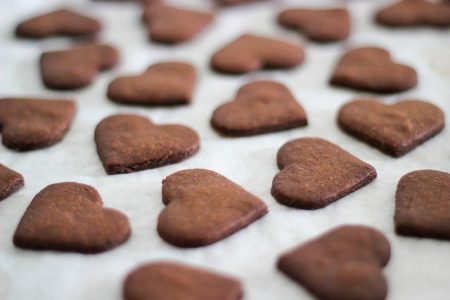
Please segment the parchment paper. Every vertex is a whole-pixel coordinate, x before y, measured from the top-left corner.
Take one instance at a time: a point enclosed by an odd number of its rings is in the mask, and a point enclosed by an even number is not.
[[[132,3],[105,3],[77,0],[17,0],[0,2],[0,97],[68,97],[76,99],[78,110],[73,125],[63,141],[47,149],[22,153],[11,151],[0,144],[0,162],[24,174],[26,186],[17,193],[0,203],[0,299],[81,299],[85,300],[120,299],[123,279],[130,270],[143,263],[163,259],[170,259],[232,275],[242,280],[246,299],[313,299],[306,291],[276,270],[275,261],[279,254],[338,225],[348,223],[367,224],[384,232],[392,244],[392,258],[385,271],[389,286],[389,299],[428,300],[448,299],[450,287],[450,242],[396,236],[393,231],[394,196],[397,182],[402,175],[417,169],[434,169],[450,172],[450,148],[448,128],[427,143],[401,158],[394,159],[341,132],[336,125],[336,112],[344,102],[368,94],[330,87],[327,82],[337,60],[348,47],[375,45],[388,49],[397,61],[413,66],[419,73],[419,87],[400,95],[383,96],[385,103],[393,103],[399,98],[421,98],[436,104],[445,110],[447,124],[450,116],[450,30],[416,29],[389,30],[372,24],[372,13],[390,1],[355,0],[351,1],[314,0],[276,1],[223,9],[217,16],[216,22],[194,41],[178,46],[161,46],[149,42],[140,20],[140,8]],[[156,233],[156,219],[163,207],[161,200],[161,180],[179,169],[206,168],[221,173],[264,200],[269,208],[269,214],[244,230],[211,246],[193,250],[178,249],[164,242]],[[120,210],[129,216],[133,235],[125,244],[111,251],[96,255],[21,250],[13,246],[12,237],[17,224],[34,195],[50,183],[75,181],[92,185],[101,193],[105,206]],[[278,171],[275,160],[278,148],[290,139],[311,136],[324,137],[377,168],[378,178],[368,186],[323,209],[312,211],[297,210],[280,205],[270,196],[271,180]],[[71,41],[64,38],[35,41],[17,40],[12,35],[15,24],[28,17],[63,5],[76,8],[99,18],[105,24],[100,40],[116,45],[121,51],[121,62],[114,70],[100,74],[94,84],[80,91],[56,92],[45,89],[41,83],[38,68],[38,58],[42,51],[65,48]],[[96,124],[105,117],[120,112],[135,113],[149,117],[156,123],[180,123],[193,127],[201,135],[201,151],[192,158],[178,164],[131,174],[107,176],[96,153],[93,135]],[[222,138],[209,127],[211,112],[220,104],[231,99],[242,84],[253,79],[270,79],[280,81],[288,86],[307,111],[309,122],[307,127],[284,132],[244,138]],[[193,105],[173,108],[145,108],[116,105],[106,99],[106,87],[113,78],[122,75],[140,73],[154,62],[177,59],[189,61],[197,67],[200,74]],[[246,32],[282,38],[305,45],[307,60],[301,67],[287,71],[265,71],[243,76],[226,76],[212,73],[208,67],[210,55],[224,44]],[[297,33],[283,29],[274,21],[280,9],[293,6],[332,6],[346,3],[353,14],[353,34],[345,43],[320,45],[309,42]],[[184,0],[175,3],[202,9],[211,8],[211,1]]]

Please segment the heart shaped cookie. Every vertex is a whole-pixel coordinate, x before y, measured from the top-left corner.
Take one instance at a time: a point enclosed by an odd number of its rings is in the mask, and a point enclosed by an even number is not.
[[[389,242],[381,232],[365,226],[349,225],[336,228],[315,239],[288,252],[278,259],[278,269],[303,286],[319,300],[334,300],[338,299],[355,300],[382,300],[386,298],[387,292],[387,284],[381,269],[387,264],[390,258],[390,247]]]
[[[76,47],[66,50],[50,52],[46,52],[41,55],[40,62],[40,69],[43,82],[46,87],[54,89],[75,89],[87,86],[94,80],[98,72],[104,70],[109,69],[116,65],[118,61],[118,53],[116,49],[109,45],[97,44],[90,44]]]
[[[349,13],[347,9],[336,8],[334,9],[289,9],[281,12],[278,17],[279,24],[288,28],[295,29],[302,32],[312,40],[320,42],[332,42],[346,39],[350,33],[351,22]]]
[[[283,69],[295,67],[303,62],[305,55],[302,47],[279,40],[246,34],[238,38],[215,53],[211,59],[211,67],[218,72],[233,74],[242,74],[264,69]]]
[[[286,87],[279,83],[271,81],[256,81],[247,84],[240,88],[236,96],[236,100],[223,104],[214,111],[211,121],[213,127],[222,134],[232,136],[246,136],[278,131],[299,127],[307,125],[307,119],[305,111]]]
[[[174,44],[188,41],[192,39],[207,27],[214,19],[214,15],[209,13],[190,10],[175,7],[162,4],[153,4],[147,6],[144,13],[144,21],[148,29],[150,39],[156,42],[171,44]]]
[[[443,111],[431,103],[417,100],[405,100],[392,105],[386,105],[374,99],[362,99],[352,101],[344,105],[340,110],[338,114],[338,123],[341,128],[348,133],[374,146],[384,152],[395,157],[403,155],[429,139],[441,131],[444,127],[445,119]]]
[[[52,36],[64,35],[65,36],[76,36],[94,34],[101,30],[101,24],[96,20],[77,13],[71,10],[64,9],[61,9],[38,16],[34,17],[17,25],[15,32],[17,36],[28,38],[46,38]]]
[[[330,82],[334,85],[375,92],[386,93],[392,93],[405,91],[417,86],[417,75],[414,69],[404,65],[398,64],[392,61],[389,53],[384,49],[373,47],[355,49],[348,51],[339,61]]]
[[[319,138],[300,138],[289,142],[282,146],[278,152],[277,157],[278,165],[281,171],[274,177],[272,185],[272,194],[276,200],[282,204],[293,207],[305,209],[316,209],[324,207],[341,198],[372,182],[377,176],[376,171],[372,166],[360,160],[336,145]]]
[[[0,200],[6,199],[8,197],[24,186],[24,180],[21,174],[18,173],[13,170],[10,169],[2,164],[0,164]]]
[[[157,229],[160,236],[170,244],[180,247],[197,247],[209,245],[227,237],[249,225],[266,214],[267,210],[265,203],[233,182],[215,172],[202,169],[192,169],[178,172],[171,175],[164,179],[162,189],[163,202],[167,207],[159,214]]]
[[[124,284],[124,300],[142,300],[193,299],[236,300],[241,299],[243,293],[241,284],[238,280],[204,270],[183,265],[176,263],[163,261],[147,264],[140,267],[131,272],[127,277]]]
[[[131,231],[127,217],[118,211],[102,207],[102,201],[100,196],[94,188],[88,185],[71,182],[67,182],[49,185],[36,195],[30,204],[17,227],[13,240],[17,247],[28,249],[66,251],[86,253],[99,253],[113,248],[123,243],[129,238]]]
[[[443,239],[450,240],[450,174],[445,172],[432,170],[417,170],[409,173],[402,177],[398,184],[396,193],[395,224],[396,232],[402,235]]]
[[[165,125],[159,126],[154,124],[147,118],[135,115],[115,115],[103,119],[97,126],[95,132],[95,139],[98,154],[108,174],[127,173],[158,167],[179,162],[191,156],[197,152],[199,148],[199,137],[195,131],[185,126],[179,125]]]
[[[11,99],[0,99],[0,129],[2,136],[2,143],[8,148],[21,151],[38,149],[50,146],[60,141],[64,136],[70,125],[75,113],[75,106],[74,102],[67,100],[20,99],[9,98]]]
[[[158,63],[151,66],[144,74],[136,76],[119,77],[111,82],[107,92],[108,98],[115,102],[127,104],[150,105],[165,105],[188,104],[191,102],[193,90],[195,85],[196,77],[196,72],[194,68],[191,64],[180,62],[168,62],[164,63]]]
[[[446,27],[450,26],[450,5],[444,1],[440,2],[434,2],[426,0],[404,0],[393,4],[383,9],[376,13],[375,18],[376,22],[382,25],[390,27],[408,27],[423,26]]]

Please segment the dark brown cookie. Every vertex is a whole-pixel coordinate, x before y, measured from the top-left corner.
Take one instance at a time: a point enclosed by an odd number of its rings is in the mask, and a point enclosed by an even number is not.
[[[288,28],[296,29],[301,32],[302,32],[312,40],[320,42],[332,42],[346,39],[350,35],[351,23],[350,16],[347,9],[335,8],[337,9],[289,9],[281,12],[278,17],[279,24]]]
[[[60,141],[64,136],[70,125],[75,113],[75,106],[74,102],[67,100],[20,99],[0,99],[0,129],[2,136],[2,143],[7,147],[12,149],[21,151],[38,149],[50,146]]]
[[[443,111],[431,103],[417,100],[405,100],[392,105],[386,105],[374,99],[361,99],[352,101],[344,105],[340,110],[338,114],[338,123],[341,128],[348,133],[374,146],[384,152],[395,157],[398,157],[405,154],[426,141],[441,131],[444,127],[445,119]]]
[[[398,234],[409,236],[426,237],[450,240],[450,174],[445,172],[430,170],[420,170],[411,172],[402,177],[398,183],[396,195],[395,222],[395,227]]]
[[[195,69],[191,64],[180,62],[167,62],[155,64],[149,67],[147,71],[141,75],[133,76],[120,77],[112,81],[108,87],[107,95],[109,99],[115,102],[127,104],[148,105],[166,105],[187,104],[191,103],[192,95],[196,80],[196,73]]]
[[[243,294],[242,287],[239,281],[233,278],[208,271],[172,262],[157,262],[144,265],[129,273],[125,281],[123,293],[125,300],[165,300],[186,299],[199,300],[203,299],[226,300],[237,300],[241,299]]]
[[[369,227],[363,226],[348,225],[336,228],[315,239],[288,252],[278,259],[278,269],[303,286],[318,299],[323,300],[382,300],[386,298],[387,292],[387,283],[381,270],[388,262],[390,258],[390,247],[389,242],[382,233]]]
[[[247,84],[240,88],[234,100],[224,104],[217,108],[214,112],[211,121],[212,126],[219,132],[224,135],[235,136],[246,136],[278,131],[299,127],[307,125],[307,120],[306,113],[288,89],[283,85],[279,83],[271,81],[256,81]]]
[[[369,91],[384,93],[392,93],[405,91],[417,86],[417,75],[415,70],[410,67],[392,62],[389,52],[383,49],[374,47],[368,47],[366,48],[360,48],[351,50],[344,55],[338,63],[330,82],[334,85]]]
[[[256,71],[262,69],[283,69],[295,67],[303,62],[305,56],[303,48],[301,46],[274,39],[251,35],[246,34],[240,37],[216,52],[211,59],[211,67],[218,72],[233,74],[241,74]]]
[[[154,124],[148,119],[144,117],[136,115],[115,115],[103,119],[97,126],[95,132],[95,140],[97,147],[97,151],[107,173],[109,174],[128,173],[162,166],[179,162],[191,156],[197,152],[200,146],[199,137],[195,131],[185,126],[179,125],[163,125],[159,126]]]
[[[49,185],[36,195],[25,212],[16,230],[13,240],[16,247],[38,250],[51,250],[87,253],[97,253],[109,250],[122,244],[129,238],[131,231],[127,217],[119,211],[102,207],[103,203],[99,194],[92,186],[71,182],[66,182]]]
[[[272,194],[278,202],[288,206],[305,209],[316,209],[324,207],[341,198],[372,182],[377,176],[376,171],[372,166],[360,160],[336,145],[319,138],[300,138],[289,142],[282,146],[278,152],[277,157],[277,162],[281,171],[274,177],[272,185]]]
[[[75,36],[88,35],[98,33],[101,29],[101,23],[94,19],[77,13],[71,10],[64,9],[60,9],[55,11],[47,13],[43,15],[37,16],[18,24],[15,31],[16,35],[20,37],[33,38],[46,38],[52,36]]]
[[[24,186],[24,180],[21,174],[18,173],[8,168],[2,164],[0,164],[0,200],[6,199],[6,198],[14,193],[22,187]]]
[[[111,46],[100,44],[91,44],[76,47],[66,50],[50,52],[46,52],[41,55],[40,62],[40,69],[43,82],[48,88],[57,89],[75,89],[84,87],[90,84],[95,78],[99,71],[110,69],[117,64],[119,56],[117,50]]]
[[[159,216],[157,229],[160,236],[170,244],[180,247],[196,247],[205,246],[221,240],[244,228],[263,216],[267,213],[267,207],[263,201],[251,194],[235,183],[215,172],[202,169],[192,169],[178,172],[171,175],[164,179],[162,190],[163,201],[166,206]]]
[[[424,0],[402,0],[379,11],[375,16],[376,22],[382,25],[390,27],[409,27],[422,26],[445,27],[450,26],[450,7],[449,3],[441,2],[435,2]]]
[[[210,13],[196,11],[179,8],[162,4],[153,4],[147,6],[144,13],[144,21],[148,29],[150,39],[156,42],[171,44],[174,44],[188,41],[192,39],[207,27],[214,19],[214,15]]]

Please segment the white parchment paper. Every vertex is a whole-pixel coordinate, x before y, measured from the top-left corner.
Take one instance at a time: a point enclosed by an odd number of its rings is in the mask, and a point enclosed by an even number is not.
[[[218,13],[215,23],[194,41],[178,46],[161,46],[149,42],[140,21],[140,8],[132,3],[96,3],[85,0],[16,0],[0,2],[0,97],[70,97],[76,99],[78,110],[73,125],[63,141],[47,149],[22,153],[14,152],[0,145],[0,161],[24,175],[27,186],[0,204],[0,299],[81,299],[85,300],[120,299],[123,279],[130,270],[142,263],[163,259],[171,259],[214,270],[240,278],[244,286],[246,299],[313,299],[306,291],[276,270],[275,261],[279,254],[338,225],[348,223],[368,224],[384,232],[392,244],[392,258],[385,271],[389,286],[389,299],[427,300],[449,299],[450,283],[450,242],[396,236],[393,231],[394,194],[399,177],[417,168],[450,171],[450,137],[448,128],[424,145],[399,159],[391,158],[340,131],[335,122],[336,112],[343,103],[364,94],[349,90],[330,87],[327,83],[337,59],[350,47],[373,45],[387,48],[396,60],[413,66],[419,73],[419,86],[401,95],[383,96],[385,102],[392,103],[398,98],[421,98],[436,104],[445,111],[447,124],[450,116],[450,30],[416,29],[389,30],[374,25],[371,18],[373,12],[390,1],[357,0],[349,1],[308,0],[276,1],[224,9]],[[176,171],[189,168],[207,168],[221,173],[264,200],[269,208],[269,215],[227,239],[211,246],[192,250],[178,249],[164,242],[156,233],[157,216],[163,208],[161,200],[161,180]],[[132,228],[132,237],[125,244],[111,251],[96,255],[84,255],[69,253],[26,251],[14,247],[12,237],[18,221],[35,194],[48,185],[63,181],[75,181],[92,185],[101,193],[106,207],[118,209],[128,215]],[[290,139],[311,136],[324,137],[377,168],[378,178],[368,186],[323,209],[312,211],[297,210],[280,205],[270,195],[271,181],[277,170],[275,159],[278,148]],[[25,18],[63,5],[76,8],[99,18],[105,25],[100,39],[119,47],[122,61],[114,70],[101,74],[91,86],[77,92],[56,92],[45,89],[41,83],[38,68],[38,58],[42,51],[66,47],[71,41],[63,38],[40,41],[16,40],[12,34],[15,24]],[[193,127],[201,136],[201,151],[192,158],[178,164],[132,174],[107,176],[96,153],[93,135],[96,124],[105,117],[120,112],[136,113],[149,117],[156,123],[180,123]],[[214,108],[233,97],[239,86],[252,79],[273,79],[286,84],[305,108],[309,118],[309,126],[284,132],[244,138],[221,138],[209,127],[209,119]],[[140,73],[155,61],[187,60],[197,67],[200,73],[193,105],[173,108],[147,108],[120,106],[108,101],[105,95],[107,84],[116,76]],[[208,65],[211,54],[224,44],[246,32],[282,38],[305,45],[307,60],[303,66],[289,71],[265,71],[243,76],[223,76],[210,71]],[[308,41],[298,34],[279,27],[274,20],[280,9],[296,5],[326,7],[341,4],[348,5],[353,17],[353,34],[345,43],[318,45]],[[175,1],[183,5],[206,9],[212,6],[208,0]]]

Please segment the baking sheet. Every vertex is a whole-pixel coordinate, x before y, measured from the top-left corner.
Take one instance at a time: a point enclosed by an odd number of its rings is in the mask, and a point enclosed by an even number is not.
[[[130,3],[104,3],[79,0],[17,0],[0,2],[0,96],[67,97],[76,99],[78,111],[72,127],[63,141],[47,149],[22,153],[14,152],[0,145],[0,161],[24,175],[27,186],[0,204],[0,299],[121,299],[122,282],[127,273],[139,264],[162,259],[169,259],[211,269],[240,278],[244,286],[246,299],[313,299],[308,293],[276,270],[275,261],[279,254],[338,225],[348,223],[367,224],[384,232],[392,244],[392,258],[385,271],[389,286],[389,299],[448,299],[450,279],[450,242],[399,237],[393,233],[394,193],[399,177],[417,168],[450,171],[450,148],[448,128],[423,146],[399,159],[389,157],[341,132],[335,124],[336,112],[344,102],[366,94],[330,87],[327,82],[336,61],[347,48],[368,45],[382,46],[390,51],[394,58],[415,68],[419,75],[419,87],[400,95],[383,97],[388,104],[399,98],[422,98],[438,105],[445,111],[448,124],[450,110],[450,31],[427,29],[388,30],[374,25],[371,20],[372,12],[390,1],[364,0],[342,1],[274,1],[224,9],[218,15],[214,24],[193,42],[173,47],[150,43],[140,22],[140,7]],[[157,216],[163,208],[161,200],[161,179],[177,171],[190,168],[206,168],[221,173],[264,200],[269,208],[269,214],[239,233],[208,247],[188,250],[175,248],[160,239],[156,231]],[[132,235],[128,242],[113,250],[98,255],[29,251],[14,248],[12,237],[18,221],[35,194],[49,184],[63,181],[75,181],[92,185],[100,192],[106,206],[123,211],[131,219]],[[100,19],[105,25],[100,39],[119,47],[122,61],[114,70],[101,74],[91,86],[77,92],[56,92],[47,90],[42,86],[38,70],[38,59],[41,51],[66,47],[71,42],[65,38],[40,41],[17,40],[11,34],[16,23],[24,18],[63,5],[84,10]],[[270,196],[271,180],[278,171],[275,160],[277,149],[289,139],[312,136],[324,137],[377,168],[378,178],[368,186],[323,209],[312,211],[297,210],[280,205]],[[119,112],[135,113],[149,117],[157,123],[180,123],[193,127],[201,135],[201,151],[190,159],[178,164],[131,174],[107,176],[96,153],[93,135],[96,124],[105,117]],[[220,104],[232,98],[241,85],[252,79],[272,79],[286,84],[305,108],[309,119],[308,127],[277,133],[245,138],[221,138],[209,127],[211,112]],[[153,62],[178,59],[189,61],[197,67],[200,75],[192,105],[172,108],[144,108],[116,105],[105,98],[107,84],[117,76],[142,72]],[[265,71],[243,76],[223,76],[209,71],[209,56],[222,45],[245,32],[281,37],[306,46],[307,60],[303,66],[290,71]],[[347,3],[353,18],[353,34],[345,43],[318,45],[305,40],[302,36],[279,27],[275,21],[276,13],[285,6],[330,6]],[[185,0],[171,2],[199,8],[211,8],[210,1]]]

